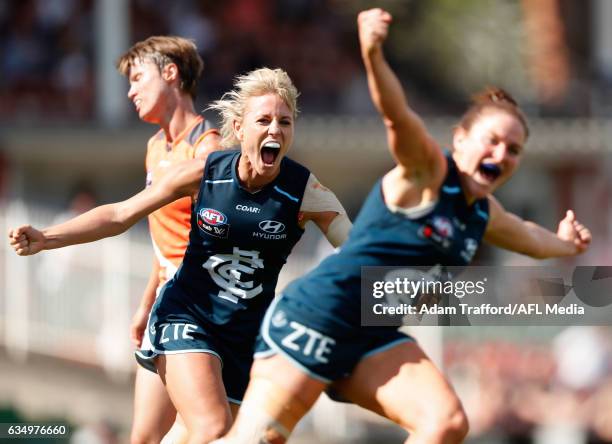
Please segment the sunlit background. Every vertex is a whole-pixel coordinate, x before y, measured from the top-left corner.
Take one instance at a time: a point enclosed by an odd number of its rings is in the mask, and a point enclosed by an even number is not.
[[[580,219],[593,230],[594,242],[589,252],[575,260],[575,264],[612,265],[612,2],[605,0],[393,0],[373,2],[356,0],[0,0],[0,225],[6,228],[26,222],[40,227],[65,219],[96,205],[126,198],[143,188],[146,141],[158,129],[140,122],[127,99],[127,83],[114,68],[115,59],[133,43],[151,35],[174,34],[194,39],[206,64],[197,104],[200,110],[231,87],[233,75],[266,65],[286,69],[302,92],[295,144],[290,155],[312,169],[323,183],[334,190],[353,218],[374,181],[392,166],[381,123],[371,104],[358,51],[355,21],[357,11],[375,5],[387,8],[395,17],[385,54],[401,79],[412,107],[423,116],[432,133],[445,145],[471,94],[489,84],[504,87],[516,97],[530,118],[531,135],[521,170],[497,195],[508,209],[554,230],[567,208],[575,209]],[[144,222],[120,237],[19,259],[0,241],[0,423],[23,421],[62,421],[72,425],[72,443],[119,443],[128,442],[134,365],[128,334],[129,322],[144,289],[153,256]],[[414,329],[425,349],[452,379],[472,422],[469,443],[590,444],[612,442],[612,333],[608,327],[567,327],[492,328],[474,327]],[[293,443],[400,443],[405,435],[393,425],[357,408],[322,400],[296,431]],[[279,288],[317,263],[331,248],[309,230],[280,278]],[[531,265],[533,260],[483,247],[477,263]],[[572,265],[568,260],[546,264]]]

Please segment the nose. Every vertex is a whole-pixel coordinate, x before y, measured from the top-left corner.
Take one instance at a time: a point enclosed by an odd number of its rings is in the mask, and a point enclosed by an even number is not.
[[[131,101],[135,96],[136,94],[135,87],[132,85],[131,84],[127,94],[128,97]]]
[[[279,134],[280,134],[280,125],[278,121],[279,120],[273,119],[270,124],[268,128],[268,132],[270,135]]]
[[[507,144],[503,142],[500,142],[495,146],[494,151],[494,158],[498,161],[502,161],[506,158],[508,157],[509,153]]]

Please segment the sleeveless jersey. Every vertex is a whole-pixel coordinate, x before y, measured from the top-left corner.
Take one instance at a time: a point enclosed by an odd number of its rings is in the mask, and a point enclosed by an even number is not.
[[[161,287],[174,273],[180,264],[187,246],[190,227],[191,200],[188,196],[177,200],[157,210],[148,216],[149,228],[154,250],[160,265],[159,281]],[[147,173],[146,187],[162,178],[167,169],[178,162],[194,158],[198,144],[209,134],[217,131],[200,115],[193,123],[180,134],[176,138],[171,144],[167,141],[163,130],[158,131],[148,142],[146,160],[146,169]]]
[[[298,215],[307,181],[310,174],[309,170],[292,160],[283,158],[278,178],[254,194],[241,187],[237,176],[237,165],[241,151],[220,151],[209,153],[196,204],[192,216],[189,244],[182,264],[168,287],[163,290],[162,295],[176,285],[188,299],[184,304],[185,311],[195,320],[215,325],[214,334],[237,341],[241,338],[255,338],[263,315],[273,298],[279,273],[293,247],[304,233],[298,224]]]
[[[419,217],[410,218],[401,213],[392,212],[385,204],[382,192],[382,180],[378,181],[370,193],[357,218],[347,241],[337,254],[328,257],[310,273],[292,284],[283,293],[283,299],[294,301],[308,301],[308,305],[329,317],[345,320],[351,325],[360,325],[360,306],[359,301],[362,266],[454,266],[467,265],[472,259],[482,239],[488,220],[488,199],[481,199],[468,206],[463,193],[456,166],[451,156],[447,154],[448,171],[437,202],[431,211]]]

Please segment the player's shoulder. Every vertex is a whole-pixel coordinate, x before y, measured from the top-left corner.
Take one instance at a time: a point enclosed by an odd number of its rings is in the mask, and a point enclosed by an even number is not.
[[[163,145],[165,148],[166,140],[165,134],[163,130],[163,129],[160,128],[159,130],[148,139],[147,145],[147,149],[150,150]]]

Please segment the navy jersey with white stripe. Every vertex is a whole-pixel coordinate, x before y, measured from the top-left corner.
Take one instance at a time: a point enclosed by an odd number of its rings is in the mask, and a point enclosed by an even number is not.
[[[435,206],[426,214],[413,218],[398,212],[392,212],[384,202],[382,191],[382,180],[377,182],[360,211],[347,241],[338,253],[328,257],[313,271],[292,284],[283,293],[285,302],[303,300],[326,317],[335,317],[354,325],[360,325],[360,310],[359,303],[361,272],[362,266],[455,266],[467,265],[472,259],[483,237],[489,217],[488,199],[481,199],[468,206],[461,187],[456,166],[451,156],[447,154],[448,171]]]
[[[264,313],[273,298],[279,273],[292,249],[304,232],[298,225],[298,215],[307,181],[310,173],[305,167],[287,158],[283,158],[278,178],[257,192],[251,193],[240,186],[236,168],[241,151],[220,151],[209,154],[196,203],[192,215],[190,239],[184,259],[172,282],[164,289],[162,295],[177,285],[188,299],[182,302],[184,313],[198,322],[203,320],[220,328],[212,332],[237,340],[246,336],[253,341]],[[161,301],[155,312],[160,316],[165,304]],[[176,301],[170,307],[176,307]]]

